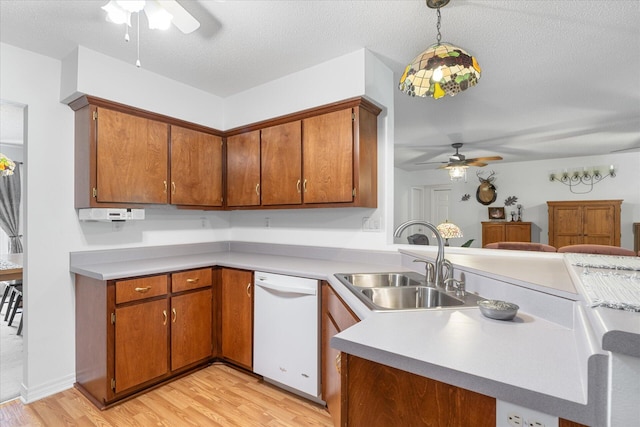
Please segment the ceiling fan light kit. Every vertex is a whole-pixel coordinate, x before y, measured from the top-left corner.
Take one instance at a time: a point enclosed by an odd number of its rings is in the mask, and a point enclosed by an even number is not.
[[[441,98],[447,95],[453,96],[471,87],[476,85],[481,75],[481,69],[476,59],[463,49],[449,43],[441,42],[440,24],[441,20],[440,7],[445,6],[450,0],[426,0],[428,8],[437,9],[437,43],[431,46],[417,56],[413,60],[405,69],[399,83],[399,90],[411,96]]]
[[[199,28],[200,23],[181,6],[174,0],[110,0],[107,4],[101,7],[107,14],[106,18],[107,22],[126,25],[125,42],[129,42],[129,34],[128,29],[131,25],[131,15],[135,13],[137,20],[137,55],[136,66],[140,67],[139,43],[140,41],[140,12],[144,10],[148,23],[149,29],[156,29],[165,30],[169,29],[172,23],[184,34],[188,34]]]

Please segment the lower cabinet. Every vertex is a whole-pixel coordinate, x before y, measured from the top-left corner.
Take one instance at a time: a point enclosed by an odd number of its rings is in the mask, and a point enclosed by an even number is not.
[[[490,243],[499,242],[531,242],[531,222],[507,221],[497,221],[495,222],[482,222],[482,245],[483,247]]]
[[[76,387],[99,407],[103,408],[167,379],[207,363],[212,357],[212,269],[207,268],[181,272],[128,279],[103,281],[76,274]]]
[[[443,383],[351,355],[344,355],[347,359],[342,372],[342,381],[346,383],[344,387],[346,394],[343,411],[343,425],[354,426],[453,426],[496,427],[496,402],[494,398]]]
[[[221,274],[221,322],[221,357],[227,360],[250,370],[252,369],[253,351],[253,271],[223,268]]]
[[[330,347],[330,339],[339,332],[357,323],[359,319],[344,303],[327,282],[322,282],[322,312],[321,327],[322,331],[321,348],[322,396],[332,417],[334,426],[343,426],[342,409],[343,396],[342,391],[341,375],[342,353]]]

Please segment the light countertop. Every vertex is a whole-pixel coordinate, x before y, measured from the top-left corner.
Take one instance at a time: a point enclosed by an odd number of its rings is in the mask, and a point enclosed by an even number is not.
[[[602,336],[612,332],[611,327],[640,319],[635,313],[615,313],[593,328],[591,324],[598,315],[586,308],[561,255],[537,256],[492,253],[468,254],[451,252],[446,254],[457,270],[481,279],[484,291],[490,293],[499,288],[500,292],[519,297],[535,295],[540,302],[524,304],[514,322],[505,322],[484,318],[476,308],[396,312],[372,312],[335,277],[335,273],[419,271],[419,266],[410,262],[414,258],[432,258],[436,253],[411,248],[398,251],[369,251],[233,242],[106,251],[77,252],[71,254],[71,272],[103,280],[108,280],[211,266],[220,266],[285,274],[328,281],[362,321],[334,337],[330,344],[338,350],[547,413],[597,426],[607,412],[607,352],[602,349]],[[544,310],[537,309],[550,300],[565,313],[547,316]],[[623,332],[640,335],[640,330],[626,328]]]

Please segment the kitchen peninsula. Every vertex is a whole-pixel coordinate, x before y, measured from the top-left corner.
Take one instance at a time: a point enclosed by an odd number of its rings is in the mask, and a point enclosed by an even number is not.
[[[357,357],[517,405],[587,425],[607,425],[607,413],[621,393],[637,400],[637,386],[628,382],[616,386],[617,392],[609,399],[609,359],[616,351],[627,356],[637,365],[640,354],[640,314],[588,308],[576,284],[576,274],[561,254],[518,254],[487,250],[451,250],[446,257],[454,264],[456,277],[465,280],[468,290],[484,297],[512,301],[521,306],[515,322],[502,322],[484,318],[476,308],[379,313],[370,311],[333,276],[337,273],[418,270],[423,267],[412,260],[434,258],[434,253],[427,248],[417,251],[413,248],[388,251],[369,251],[238,242],[217,242],[201,244],[79,252],[71,253],[70,270],[77,275],[103,281],[215,266],[248,270],[257,270],[316,279],[326,281],[362,321],[332,338],[331,345],[351,357]]]

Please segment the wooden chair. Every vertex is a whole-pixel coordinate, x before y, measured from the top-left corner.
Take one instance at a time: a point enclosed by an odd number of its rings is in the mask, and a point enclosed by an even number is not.
[[[561,247],[556,252],[565,253],[582,253],[595,254],[608,255],[631,256],[638,256],[634,251],[616,246],[603,245],[589,244],[578,244],[574,245],[569,245]]]
[[[528,251],[551,252],[556,252],[556,248],[547,244],[526,242],[493,242],[495,243],[490,243],[484,246],[484,248],[491,249],[498,249],[515,250]]]

